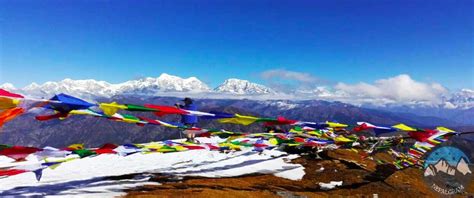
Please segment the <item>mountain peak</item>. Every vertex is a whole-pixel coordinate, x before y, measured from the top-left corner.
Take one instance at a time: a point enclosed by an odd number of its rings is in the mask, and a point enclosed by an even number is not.
[[[183,79],[183,78],[176,76],[165,73],[162,73],[157,79],[165,80],[170,79]]]
[[[234,78],[232,78],[225,80],[224,83],[219,86],[214,90],[217,92],[227,93],[238,94],[269,94],[276,93],[275,91],[263,85],[257,84],[258,83],[253,83],[247,80],[238,79]]]
[[[147,94],[157,94],[163,92],[207,92],[211,89],[204,83],[195,77],[183,78],[165,73],[162,73],[159,77],[155,78],[150,77],[144,78],[137,80],[133,80],[121,83],[118,89],[120,93]]]
[[[446,102],[448,102],[452,104],[452,106],[456,108],[467,109],[474,107],[474,90],[468,89],[463,89],[459,91],[452,93],[450,97],[446,99]]]
[[[15,86],[13,84],[9,83],[5,83],[0,85],[0,89],[4,89],[9,91],[13,91],[16,90]]]
[[[178,76],[172,75],[166,73],[162,73],[161,75],[156,78],[153,78],[149,77],[145,79],[147,79],[162,80],[160,81],[172,80],[189,81],[187,82],[195,81],[197,82],[198,80],[201,84],[202,83],[197,77],[191,76],[193,77],[183,78]]]
[[[32,83],[24,87],[23,90],[30,90],[35,89],[39,87],[39,86],[40,85],[35,82]]]
[[[176,76],[168,74],[169,73],[163,73],[158,77],[176,77]]]
[[[51,81],[46,82],[40,85],[35,83],[31,84],[18,91],[36,97],[48,97],[55,94],[60,93],[72,94],[73,95],[90,99],[97,97],[109,97],[114,95],[127,94],[150,95],[154,95],[166,92],[207,92],[211,90],[207,85],[195,77],[185,78],[185,79],[165,73],[156,78],[150,77],[143,78],[136,80],[132,80],[116,84],[112,84],[105,81],[97,81],[92,79],[78,80],[67,78],[57,82]],[[7,83],[1,86],[12,88]]]
[[[239,82],[250,83],[250,81],[241,79],[234,78],[230,78],[226,80],[225,79],[224,83],[229,82]]]
[[[77,80],[68,78],[58,81],[50,81],[40,84],[33,83],[23,88],[17,88],[9,83],[1,84],[0,88],[18,92],[27,96],[46,97],[59,93],[64,93],[86,98],[93,99],[99,97],[109,97],[122,94],[153,95],[152,96],[167,94],[175,96],[180,92],[185,94],[192,93],[207,97],[211,91],[217,97],[234,97],[238,98],[247,95],[262,95],[261,99],[268,99],[270,94],[272,99],[318,99],[332,101],[339,101],[356,105],[377,108],[395,108],[404,107],[404,110],[410,112],[420,109],[440,109],[462,111],[469,110],[474,107],[474,90],[466,88],[445,95],[439,103],[433,103],[425,101],[419,101],[415,100],[409,103],[391,103],[394,102],[383,98],[353,98],[351,94],[344,91],[323,86],[316,87],[312,86],[298,87],[286,86],[277,87],[277,91],[263,85],[251,82],[247,80],[235,78],[229,78],[213,90],[206,84],[197,78],[193,77],[184,78],[166,73],[162,73],[157,77],[147,77],[114,84],[103,81],[91,79]],[[417,111],[416,114],[421,114]]]

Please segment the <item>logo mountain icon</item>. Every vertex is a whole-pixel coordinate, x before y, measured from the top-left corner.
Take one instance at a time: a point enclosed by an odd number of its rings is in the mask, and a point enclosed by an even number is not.
[[[425,177],[430,176],[435,176],[440,172],[445,173],[449,175],[454,176],[457,174],[467,175],[468,174],[472,174],[472,172],[469,168],[468,164],[464,158],[461,158],[458,162],[456,166],[452,166],[444,159],[439,160],[438,162],[434,164],[430,164],[425,170],[424,175]]]
[[[458,163],[456,168],[458,172],[462,173],[463,175],[472,174],[471,170],[469,168],[469,164],[463,159],[465,158],[461,158],[459,162]]]

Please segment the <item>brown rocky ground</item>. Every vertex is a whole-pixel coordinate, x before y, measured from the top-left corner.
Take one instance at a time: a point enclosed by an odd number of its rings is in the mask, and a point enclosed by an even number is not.
[[[224,197],[340,197],[374,197],[374,193],[379,197],[438,197],[439,195],[432,191],[424,182],[422,170],[414,168],[396,171],[390,166],[378,165],[372,160],[361,158],[359,154],[349,150],[335,150],[322,154],[323,159],[316,159],[312,156],[304,156],[292,162],[304,165],[306,174],[301,181],[294,181],[270,175],[250,175],[231,178],[204,178],[188,177],[178,181],[163,175],[156,175],[154,180],[163,184],[156,186],[144,186],[133,189],[128,192],[127,197]],[[319,182],[329,182],[332,181],[343,181],[343,186],[327,191],[320,189]],[[474,182],[472,182],[465,194],[458,197],[466,197],[474,195]],[[387,154],[380,153],[374,157],[388,162],[391,158]],[[319,169],[324,166],[323,172]]]

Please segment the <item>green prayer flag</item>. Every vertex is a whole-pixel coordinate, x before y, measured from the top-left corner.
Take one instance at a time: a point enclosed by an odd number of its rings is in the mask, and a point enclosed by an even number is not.
[[[143,106],[137,105],[126,104],[128,112],[129,111],[157,111],[156,109],[148,108]]]
[[[96,155],[97,153],[91,150],[83,149],[79,149],[81,150],[74,150],[73,153],[79,155],[81,159],[82,158],[87,157],[87,156]]]
[[[11,148],[12,146],[1,144],[0,145],[0,150],[6,149],[7,148]]]

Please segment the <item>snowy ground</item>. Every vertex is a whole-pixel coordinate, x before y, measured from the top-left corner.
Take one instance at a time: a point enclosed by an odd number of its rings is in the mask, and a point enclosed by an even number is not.
[[[272,174],[276,176],[296,180],[301,179],[305,174],[304,167],[298,164],[286,163],[290,160],[298,157],[298,155],[288,155],[287,153],[275,150],[266,150],[262,153],[256,152],[249,149],[228,153],[223,153],[215,151],[201,150],[194,150],[171,153],[156,153],[144,154],[138,153],[124,157],[114,154],[107,154],[75,160],[64,163],[55,169],[44,169],[41,181],[36,181],[34,173],[27,173],[0,179],[0,196],[16,196],[21,195],[30,196],[34,195],[43,196],[65,196],[69,197],[76,196],[82,197],[87,196],[109,197],[123,195],[125,189],[148,184],[160,185],[158,183],[149,181],[150,173],[160,173],[173,175],[177,177],[186,176],[219,177],[229,177],[255,173],[266,174]],[[9,159],[0,157],[0,167],[10,164]],[[128,175],[130,177],[116,177]]]

